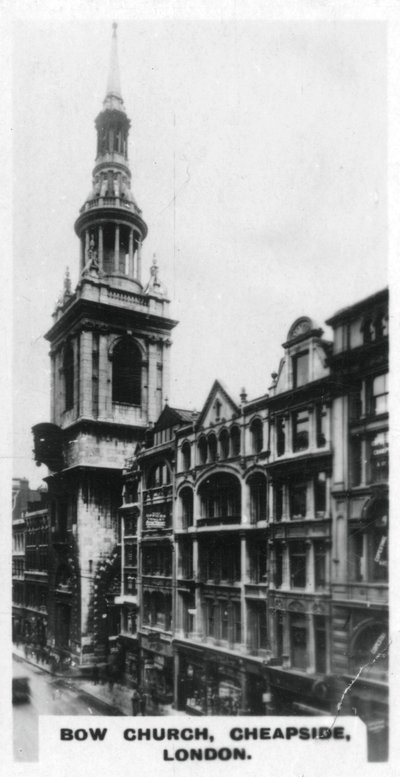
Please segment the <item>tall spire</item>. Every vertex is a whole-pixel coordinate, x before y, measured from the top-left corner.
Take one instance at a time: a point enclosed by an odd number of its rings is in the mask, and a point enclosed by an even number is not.
[[[92,176],[92,187],[80,211],[74,228],[81,241],[80,279],[82,283],[108,282],[129,291],[142,292],[141,275],[141,246],[147,234],[147,228],[131,189],[131,173],[128,160],[128,141],[130,121],[126,113],[121,95],[117,51],[117,25],[114,21],[113,28],[110,66],[106,97],[103,103],[103,108],[96,118],[97,145],[95,163]]]
[[[117,44],[117,23],[113,22],[113,29],[109,71],[107,85],[106,96],[103,104],[105,108],[124,110],[123,101],[121,93]]]

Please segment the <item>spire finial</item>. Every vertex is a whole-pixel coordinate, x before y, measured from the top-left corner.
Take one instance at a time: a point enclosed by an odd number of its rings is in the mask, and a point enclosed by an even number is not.
[[[68,296],[72,295],[71,294],[71,281],[69,267],[67,266],[66,268],[64,280],[64,294]]]
[[[111,50],[110,63],[105,102],[106,103],[116,99],[120,104],[119,108],[123,105],[121,93],[119,70],[117,44],[117,23],[113,21],[112,28],[112,35]]]

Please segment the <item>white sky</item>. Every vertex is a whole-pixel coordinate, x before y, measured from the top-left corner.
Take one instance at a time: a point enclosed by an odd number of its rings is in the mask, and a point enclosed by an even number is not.
[[[236,399],[243,384],[251,398],[267,391],[282,354],[281,345],[293,320],[304,313],[321,323],[338,309],[387,285],[386,28],[382,21],[313,22],[221,21],[120,21],[118,31],[122,93],[131,122],[130,155],[134,192],[150,231],[143,248],[145,282],[154,250],[171,297],[171,316],[181,321],[173,335],[170,405],[200,409],[215,377],[220,378]],[[94,121],[105,94],[111,37],[111,22],[20,22],[15,27],[13,60],[14,224],[14,475],[27,476],[35,487],[47,470],[33,465],[31,425],[49,419],[49,345],[44,339],[68,264],[75,285],[78,276],[79,246],[72,225],[90,188],[95,149]]]

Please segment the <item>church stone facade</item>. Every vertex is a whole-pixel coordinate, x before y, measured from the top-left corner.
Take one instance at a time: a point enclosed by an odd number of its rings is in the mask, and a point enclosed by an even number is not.
[[[36,460],[49,466],[48,482],[53,556],[53,582],[49,604],[49,639],[55,648],[71,652],[77,662],[84,664],[104,656],[107,640],[103,641],[104,621],[111,627],[116,615],[112,598],[119,585],[118,508],[120,504],[122,468],[138,442],[143,440],[146,428],[157,419],[168,391],[170,334],[176,323],[169,318],[169,303],[159,278],[156,260],[152,264],[150,280],[145,287],[141,280],[142,243],[147,233],[147,227],[131,190],[131,173],[128,160],[128,136],[130,122],[126,114],[119,83],[115,28],[114,30],[109,80],[102,110],[96,119],[97,149],[91,190],[80,211],[74,227],[80,243],[80,277],[73,292],[68,274],[46,338],[50,344],[52,384],[51,389],[51,422],[39,424],[34,428]]]

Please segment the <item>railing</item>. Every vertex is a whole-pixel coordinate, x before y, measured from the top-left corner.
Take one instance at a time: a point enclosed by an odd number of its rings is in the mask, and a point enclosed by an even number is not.
[[[107,289],[107,295],[110,299],[114,299],[124,304],[141,305],[139,306],[149,307],[149,299],[144,296],[135,294],[131,292],[123,291],[112,289]]]
[[[85,211],[86,211],[103,207],[121,207],[126,209],[139,215],[143,212],[131,201],[120,197],[96,197],[96,198],[85,203]]]
[[[159,498],[167,498],[172,496],[172,484],[166,484],[161,486],[157,486],[150,488],[145,489],[143,495],[145,501],[151,501],[154,497]]]

